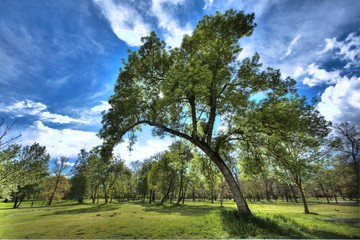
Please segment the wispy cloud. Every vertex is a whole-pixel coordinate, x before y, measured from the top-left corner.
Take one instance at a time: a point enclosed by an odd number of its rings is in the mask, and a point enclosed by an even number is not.
[[[126,42],[130,46],[137,46],[141,45],[141,37],[146,36],[150,33],[150,29],[148,25],[143,20],[140,13],[130,6],[120,2],[115,3],[113,0],[92,0],[98,5],[109,22],[114,32],[118,38]]]
[[[8,106],[0,106],[0,111],[3,112],[7,113],[11,113],[18,117],[22,117],[27,115],[36,116],[41,120],[43,121],[55,123],[60,124],[65,124],[76,123],[89,124],[87,123],[89,122],[78,119],[72,118],[68,116],[63,115],[49,112],[44,110],[48,109],[46,105],[40,102],[36,102],[30,100],[26,100],[22,101],[18,101]]]
[[[184,4],[186,0],[152,0],[152,13],[157,17],[158,21],[159,27],[165,30],[164,37],[165,41],[172,47],[179,47],[181,44],[183,36],[186,34],[190,35],[192,32],[192,28],[190,24],[186,24],[185,26],[181,26],[178,19],[174,18],[175,14],[171,14],[172,9],[168,6],[170,5],[176,9],[176,6],[180,6]]]
[[[149,35],[150,31],[155,31],[162,36],[165,41],[169,46],[176,47],[180,46],[184,34],[191,34],[192,30],[191,24],[189,23],[182,25],[177,17],[178,13],[174,10],[186,3],[185,0],[151,0],[150,9],[146,9],[136,8],[129,3],[117,2],[113,0],[92,0],[101,10],[103,14],[109,22],[114,33],[129,46],[137,46],[141,45],[141,37]]]
[[[212,5],[214,1],[215,0],[205,0],[205,4],[203,9],[205,10],[212,6]]]
[[[286,54],[280,59],[283,59],[288,56],[293,52],[293,47],[294,47],[301,37],[301,33],[298,33],[293,39],[287,49],[287,50]]]

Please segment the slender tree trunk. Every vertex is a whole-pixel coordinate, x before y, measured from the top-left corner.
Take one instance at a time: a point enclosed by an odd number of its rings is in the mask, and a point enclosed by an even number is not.
[[[343,201],[345,201],[346,200],[344,195],[340,187],[339,192],[339,193]]]
[[[153,190],[150,190],[149,195],[149,204],[153,203],[152,202],[152,196]]]
[[[180,184],[179,188],[178,199],[176,204],[179,204],[181,202],[183,194],[183,169],[181,169],[180,172]]]
[[[13,209],[17,208],[17,204],[19,199],[20,198],[16,195],[14,199],[14,202]]]
[[[293,199],[294,199],[296,203],[298,203],[297,198],[297,197],[293,188],[292,184],[290,184],[289,187],[292,193],[293,197]]]
[[[170,194],[174,179],[176,178],[174,177],[173,177],[170,182],[168,186],[168,187],[167,191],[163,197],[160,202],[161,205],[165,203],[165,202],[169,196],[169,194]]]
[[[302,188],[302,186],[301,182],[297,182],[296,184],[300,192],[302,201],[303,203],[304,208],[304,212],[305,214],[309,214],[310,213],[308,207],[306,199],[304,192]]]
[[[16,208],[20,208],[19,207],[25,198],[26,194],[23,194],[20,198],[20,200],[17,206],[16,207]]]
[[[330,204],[329,198],[325,191],[325,190],[322,184],[320,182],[319,184],[321,189],[326,199],[328,204]]]
[[[331,185],[330,188],[333,194],[336,204],[338,204],[337,196],[336,195],[335,191]]]
[[[58,186],[60,179],[60,174],[58,174],[57,177],[55,184],[54,189],[52,193],[49,198],[48,205],[49,206],[51,206],[52,202]]]

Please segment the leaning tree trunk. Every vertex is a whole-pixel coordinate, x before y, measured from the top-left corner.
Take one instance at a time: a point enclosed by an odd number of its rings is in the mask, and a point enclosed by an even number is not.
[[[217,166],[227,182],[232,193],[237,206],[238,212],[241,215],[247,216],[252,215],[252,214],[242,193],[239,185],[237,181],[234,177],[231,171],[219,154],[213,150],[205,144],[198,144],[198,145],[206,154]]]
[[[298,179],[300,180],[296,182],[296,184],[300,192],[302,201],[303,203],[304,208],[304,212],[305,214],[309,214],[310,213],[308,208],[306,198],[303,190],[302,187],[301,179]]]
[[[51,196],[49,197],[48,206],[51,206],[52,202],[56,192],[58,185],[60,181],[60,174],[58,174],[54,188],[54,190],[52,192]]]
[[[329,198],[322,184],[320,182],[319,184],[321,189],[326,199],[328,204],[330,204]]]

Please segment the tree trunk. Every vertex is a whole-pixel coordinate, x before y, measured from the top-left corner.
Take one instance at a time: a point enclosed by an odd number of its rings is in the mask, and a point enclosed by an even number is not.
[[[22,194],[24,195],[21,195],[20,200],[17,206],[16,207],[16,208],[20,208],[19,207],[25,198],[26,194]]]
[[[297,198],[297,197],[293,188],[293,187],[291,183],[289,186],[293,196],[293,200],[294,199],[296,203],[298,203]]]
[[[13,209],[17,208],[17,204],[19,199],[20,198],[16,195],[14,199],[14,202]]]
[[[172,189],[173,182],[175,178],[176,177],[173,177],[170,182],[168,187],[167,191],[163,197],[160,202],[161,205],[163,205],[169,196],[170,193]],[[175,174],[174,176],[176,176]]]
[[[51,206],[52,202],[58,186],[60,179],[60,174],[58,174],[57,177],[55,184],[54,189],[50,197],[49,196],[48,206]]]
[[[297,182],[296,184],[300,192],[302,201],[303,203],[304,208],[304,212],[305,214],[309,214],[310,213],[308,208],[306,198],[303,191],[301,182]]]
[[[336,204],[338,204],[337,196],[336,195],[335,191],[331,185],[330,188],[333,194]]]
[[[180,174],[180,184],[179,188],[178,199],[176,204],[179,204],[181,202],[183,195],[183,169],[181,169]]]
[[[326,198],[328,204],[330,204],[329,197],[328,197],[322,184],[320,182],[319,184],[321,189],[323,193]]]
[[[225,163],[224,161],[219,154],[212,150],[211,148],[204,144],[194,144],[200,147],[207,155],[217,166],[224,177],[229,186],[232,193],[237,206],[238,212],[241,215],[247,216],[248,215],[252,215],[252,214],[249,208],[245,199],[244,198],[239,185],[237,181],[234,177],[231,171]]]
[[[150,190],[149,195],[149,204],[153,203],[152,202],[152,198],[153,190]]]

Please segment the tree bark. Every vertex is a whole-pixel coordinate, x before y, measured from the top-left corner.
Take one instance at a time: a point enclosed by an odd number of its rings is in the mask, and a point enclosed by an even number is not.
[[[53,192],[52,193],[50,197],[49,196],[48,206],[51,206],[52,202],[58,186],[60,179],[60,174],[58,174],[57,177]]]
[[[197,145],[204,151],[207,155],[217,166],[224,177],[229,186],[232,193],[237,206],[238,212],[241,215],[248,216],[252,215],[252,214],[249,208],[245,199],[244,198],[239,185],[237,181],[234,177],[231,171],[225,163],[224,161],[219,154],[214,151],[208,146],[205,144],[198,143]]]
[[[320,182],[319,184],[321,189],[326,199],[328,204],[330,204],[329,198],[325,191],[325,190],[322,184]]]
[[[308,208],[306,198],[304,194],[304,191],[303,191],[301,182],[297,182],[296,184],[300,192],[302,201],[303,203],[304,208],[304,212],[305,214],[309,214],[310,213]]]
[[[289,187],[292,193],[293,197],[293,199],[294,199],[296,203],[298,203],[297,198],[297,197],[293,188],[292,184],[290,184]]]

